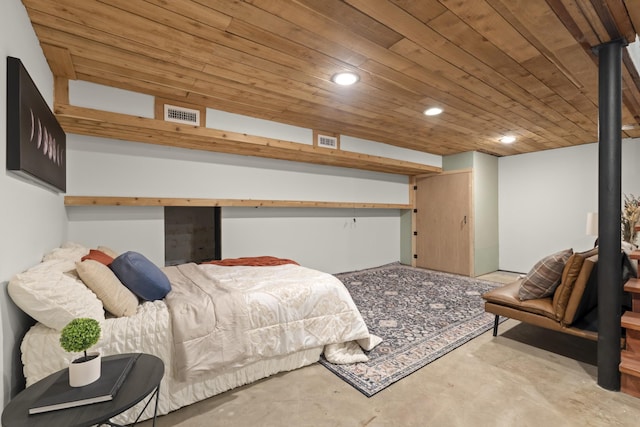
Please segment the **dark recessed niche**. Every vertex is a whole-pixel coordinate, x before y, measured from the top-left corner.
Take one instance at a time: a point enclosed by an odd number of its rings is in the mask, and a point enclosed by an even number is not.
[[[165,249],[165,265],[174,265],[192,262],[198,263],[211,260],[219,260],[221,256],[220,244],[221,240],[221,207],[171,207],[167,205],[164,209]]]

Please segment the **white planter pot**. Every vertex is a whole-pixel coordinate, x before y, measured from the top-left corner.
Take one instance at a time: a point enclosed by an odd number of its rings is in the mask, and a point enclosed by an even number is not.
[[[101,376],[101,355],[96,352],[92,353],[87,353],[88,357],[93,355],[97,356],[88,361],[77,363],[74,361],[69,364],[69,382],[71,387],[81,387],[95,382]]]

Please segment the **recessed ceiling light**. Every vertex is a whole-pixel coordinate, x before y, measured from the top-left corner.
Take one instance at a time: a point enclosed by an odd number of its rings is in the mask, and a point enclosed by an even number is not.
[[[352,72],[340,72],[342,73],[337,73],[332,76],[331,80],[338,85],[347,86],[351,85],[359,81],[359,76]]]
[[[511,135],[506,135],[502,137],[501,137],[499,141],[502,143],[506,144],[510,144],[516,141],[516,137]]]
[[[443,108],[433,107],[424,111],[424,114],[428,116],[433,116],[441,114],[443,112]]]

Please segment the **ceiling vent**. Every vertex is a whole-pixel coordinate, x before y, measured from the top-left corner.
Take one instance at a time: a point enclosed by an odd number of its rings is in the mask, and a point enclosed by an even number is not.
[[[318,147],[328,148],[333,149],[338,149],[338,140],[336,137],[319,134],[318,133],[317,139],[317,143]]]
[[[164,120],[174,122],[191,125],[200,126],[200,112],[199,110],[166,104],[164,104]]]

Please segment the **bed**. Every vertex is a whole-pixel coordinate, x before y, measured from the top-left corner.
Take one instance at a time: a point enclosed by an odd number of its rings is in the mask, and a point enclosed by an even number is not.
[[[295,369],[317,362],[322,354],[335,363],[351,363],[368,359],[361,349],[371,349],[379,340],[371,335],[344,285],[332,275],[291,263],[263,266],[225,266],[210,264],[186,264],[158,269],[168,281],[171,290],[162,298],[142,298],[136,293],[132,300],[128,285],[114,288],[113,277],[93,260],[84,260],[92,250],[81,245],[68,243],[46,255],[41,263],[11,279],[8,286],[9,294],[18,306],[37,321],[21,342],[23,368],[27,386],[58,370],[65,368],[76,355],[65,352],[59,345],[59,331],[74,317],[92,317],[101,321],[102,335],[97,347],[103,356],[131,352],[143,352],[159,356],[165,364],[165,375],[160,388],[158,414],[164,414],[195,402],[274,374]],[[143,407],[143,402],[113,420],[119,423],[131,423]],[[87,274],[86,264],[97,268],[103,275],[96,278]],[[147,408],[142,415],[143,420],[152,416],[152,408]],[[116,261],[125,255],[112,253]],[[109,253],[108,248],[98,248],[100,253]],[[157,276],[145,277],[157,283]],[[112,283],[105,288],[105,276]]]

